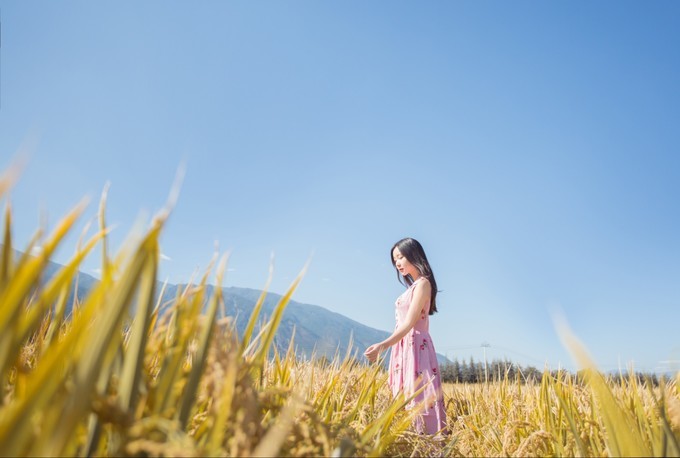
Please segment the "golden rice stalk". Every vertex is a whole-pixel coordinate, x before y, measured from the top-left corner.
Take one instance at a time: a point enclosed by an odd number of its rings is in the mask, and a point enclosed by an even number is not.
[[[654,451],[649,444],[641,434],[634,417],[629,411],[622,408],[617,401],[602,375],[596,370],[593,362],[582,343],[572,334],[566,324],[562,324],[558,330],[563,341],[570,350],[577,361],[581,364],[586,381],[591,388],[598,406],[598,410],[600,414],[606,430],[606,441],[609,454],[616,456],[652,456]]]
[[[1,295],[9,281],[10,277],[12,276],[13,262],[13,256],[11,232],[11,207],[8,201],[6,206],[5,215],[5,219],[2,251],[0,254],[0,295]]]
[[[578,413],[574,406],[573,400],[570,396],[574,389],[573,384],[571,387],[571,394],[560,382],[556,382],[551,384],[560,405],[560,409],[564,414],[573,437],[580,456],[588,456],[589,454],[585,444],[581,438],[581,433],[576,420]],[[563,454],[564,450],[561,441],[558,444],[558,450]]]
[[[227,424],[232,409],[232,405],[236,389],[238,370],[238,355],[233,351],[227,354],[227,358],[225,370],[225,376],[223,380],[222,387],[215,409],[216,413],[213,427],[209,434],[207,452],[212,455],[218,453],[222,448],[225,441],[225,436],[227,429]]]
[[[206,319],[198,339],[198,346],[196,354],[195,362],[192,366],[180,405],[178,417],[181,426],[185,428],[188,418],[188,416],[193,405],[199,382],[204,370],[208,349],[214,328],[214,325],[217,314],[218,305],[221,300],[221,287],[215,289],[209,302]],[[225,256],[221,262],[217,272],[217,285],[221,285],[222,281],[223,275],[226,270],[227,257]]]
[[[428,385],[424,384],[406,399],[401,393],[382,414],[367,426],[361,435],[361,443],[364,445],[372,444],[372,449],[368,456],[379,456],[383,455],[385,447],[391,443],[397,435],[405,430],[413,421],[415,417],[419,414],[423,407],[422,405],[417,406],[407,411],[401,421],[393,426],[393,421],[399,412],[403,412],[407,404],[421,394]]]
[[[67,215],[59,224],[52,235],[44,244],[38,255],[19,265],[10,282],[0,295],[0,302],[3,306],[0,310],[0,335],[5,336],[12,332],[14,321],[20,312],[22,303],[28,296],[32,287],[36,285],[51,255],[85,208],[85,202],[82,202]]]
[[[300,403],[295,396],[290,396],[288,403],[277,417],[275,424],[270,428],[254,450],[252,456],[257,457],[269,457],[278,455],[295,420],[297,414],[300,409]]]
[[[120,289],[114,291],[105,309],[101,311],[102,319],[94,321],[91,335],[81,339],[84,346],[78,363],[74,370],[72,382],[77,393],[95,393],[95,384],[102,369],[112,363],[122,340],[121,327],[135,292],[140,284],[146,285],[155,280],[157,265],[158,237],[164,220],[157,220],[155,225],[140,245],[128,268],[120,279]],[[92,399],[90,396],[71,396],[64,404],[64,409],[73,413],[53,426],[53,443],[48,442],[37,450],[41,454],[50,454],[62,450],[73,437],[73,431],[82,418],[87,416]]]
[[[151,262],[149,266],[148,274],[143,277],[140,282],[135,319],[132,322],[127,344],[125,349],[122,370],[118,387],[118,401],[121,409],[126,410],[133,408],[139,395],[139,386],[141,381],[148,331],[155,301],[155,290],[157,266],[157,262]],[[158,255],[154,253],[150,256],[155,260]]]
[[[2,344],[8,357],[0,361],[0,374],[6,374],[9,365],[15,360],[26,340],[34,333],[38,331],[44,318],[50,311],[52,305],[59,295],[63,297],[68,290],[71,280],[83,259],[101,237],[101,233],[92,238],[84,250],[80,252],[63,268],[58,272],[48,285],[35,293],[36,298],[28,309],[16,316],[13,322],[12,331],[2,336]],[[38,347],[42,346],[42,340],[36,338]],[[49,324],[46,325],[49,333]]]
[[[173,312],[174,332],[169,335],[168,347],[165,356],[158,378],[157,383],[152,393],[154,412],[169,417],[178,414],[177,403],[181,395],[182,386],[176,383],[181,380],[184,384],[181,373],[185,365],[185,355],[191,353],[190,348],[199,328],[200,316],[204,302],[209,269],[203,276],[198,286],[187,285]]]
[[[98,233],[90,239],[84,248],[76,253],[76,254],[55,276],[37,295],[37,299],[32,302],[31,306],[18,320],[15,324],[16,334],[16,343],[19,344],[25,340],[35,329],[41,319],[50,309],[58,297],[64,290],[68,290],[74,276],[76,276],[81,263],[84,259],[105,234],[103,233]]]
[[[307,269],[307,264],[293,282],[274,309],[272,317],[268,321],[268,326],[259,345],[252,358],[255,380],[260,379],[262,372],[263,364],[268,354],[276,332],[283,316],[286,307],[298,285],[302,279]]]
[[[254,307],[241,340],[241,354],[245,355],[249,351],[247,350],[251,345],[251,339],[257,320],[259,317],[268,289],[273,277],[273,258],[270,264],[268,278],[264,287]]]
[[[657,424],[661,426],[658,431],[659,437],[652,443],[655,447],[654,451],[656,456],[667,456],[680,457],[680,434],[676,435],[674,431],[674,422],[678,420],[672,416],[678,412],[673,412],[673,408],[677,407],[678,399],[666,388],[666,381],[662,378],[659,391],[661,396],[657,397],[650,384],[648,384],[648,391],[653,401],[654,406],[659,418]],[[650,427],[649,423],[644,416],[641,420],[645,426]],[[669,403],[667,404],[666,399],[669,395]],[[668,413],[665,409],[668,404]],[[675,430],[679,429],[676,425]]]
[[[49,323],[45,336],[40,342],[40,353],[43,354],[46,349],[49,348],[62,326],[66,308],[66,303],[70,289],[70,285],[66,285],[62,289],[57,299],[54,309],[54,314],[48,315],[47,318]]]
[[[108,192],[110,186],[108,182],[103,189],[102,194],[100,198],[100,202],[98,212],[98,219],[99,223],[100,231],[107,231],[106,218],[106,207]],[[110,264],[108,250],[108,241],[106,237],[102,241],[102,265],[101,272],[108,270]]]
[[[24,144],[18,153],[16,159],[10,164],[8,168],[0,177],[0,199],[14,186],[26,164],[27,151],[35,145],[29,144]],[[34,143],[32,140],[30,143]]]

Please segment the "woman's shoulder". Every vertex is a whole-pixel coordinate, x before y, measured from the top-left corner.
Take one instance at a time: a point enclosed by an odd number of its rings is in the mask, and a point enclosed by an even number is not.
[[[421,289],[427,291],[431,290],[431,285],[430,280],[423,276],[420,276],[414,283],[414,288],[419,289]]]

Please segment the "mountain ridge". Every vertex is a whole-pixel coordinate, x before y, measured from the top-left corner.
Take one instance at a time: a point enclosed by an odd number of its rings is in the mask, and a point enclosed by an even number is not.
[[[273,343],[279,351],[285,351],[293,338],[297,356],[305,357],[325,357],[332,360],[336,353],[343,355],[350,351],[355,354],[372,344],[384,340],[391,333],[371,327],[319,305],[299,302],[291,299],[285,309]],[[235,286],[221,286],[227,316],[234,317],[235,326],[239,335],[243,335],[245,328],[262,290]],[[78,278],[74,279],[67,303],[67,312],[69,314],[76,295],[81,302],[99,280],[89,274],[78,270]],[[284,295],[274,292],[267,292],[260,315],[262,321],[271,316],[276,306]],[[161,304],[169,304],[177,296],[177,291],[186,287],[187,283],[170,284],[166,283],[161,300]],[[45,282],[61,269],[64,265],[48,260]],[[208,284],[206,297],[210,297],[218,286]],[[164,283],[157,280],[158,295],[162,290]],[[437,354],[440,363],[448,361],[443,355]],[[224,317],[223,311],[218,309],[218,317]],[[20,257],[22,253],[14,249],[15,256]],[[75,286],[77,280],[77,292]]]

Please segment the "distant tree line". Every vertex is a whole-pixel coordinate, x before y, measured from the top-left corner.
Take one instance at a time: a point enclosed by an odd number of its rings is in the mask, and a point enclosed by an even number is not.
[[[533,367],[521,367],[517,364],[506,360],[493,360],[487,363],[486,368],[484,362],[476,361],[471,357],[470,360],[461,362],[457,359],[450,363],[440,364],[440,373],[442,382],[451,383],[479,383],[497,381],[508,379],[513,381],[519,378],[522,382],[531,381],[540,381],[542,376],[542,372]]]
[[[532,366],[522,366],[507,360],[493,360],[485,364],[470,357],[469,361],[461,361],[457,359],[452,362],[440,365],[440,374],[442,382],[449,383],[479,383],[501,381],[505,380],[514,381],[518,380],[522,383],[531,382],[540,382],[544,372]],[[607,378],[618,384],[630,382],[633,377],[638,384],[648,383],[657,386],[660,382],[659,375],[652,373],[638,372],[632,373],[607,373]],[[579,371],[575,374],[577,383],[583,383],[583,373]],[[554,377],[558,376],[558,371],[549,371]]]
[[[642,372],[635,372],[631,377],[631,373],[616,373],[611,373],[607,375],[608,379],[619,385],[623,384],[625,382],[631,382],[631,379],[634,378],[637,384],[641,385],[646,384],[651,384],[654,386],[658,386],[661,382],[662,378],[666,383],[670,379],[662,375],[660,376],[654,373]]]

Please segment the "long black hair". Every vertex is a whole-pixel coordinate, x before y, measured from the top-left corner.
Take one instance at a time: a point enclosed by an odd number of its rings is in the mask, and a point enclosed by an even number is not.
[[[400,252],[409,262],[415,266],[423,277],[427,278],[431,285],[431,296],[429,314],[430,316],[437,312],[436,302],[437,288],[436,280],[421,244],[415,239],[409,237],[400,240],[394,244],[390,252],[390,259],[396,270],[396,263],[393,256],[394,249],[398,248]],[[411,275],[402,276],[397,269],[398,280],[403,284],[408,287],[412,285],[414,281]]]

